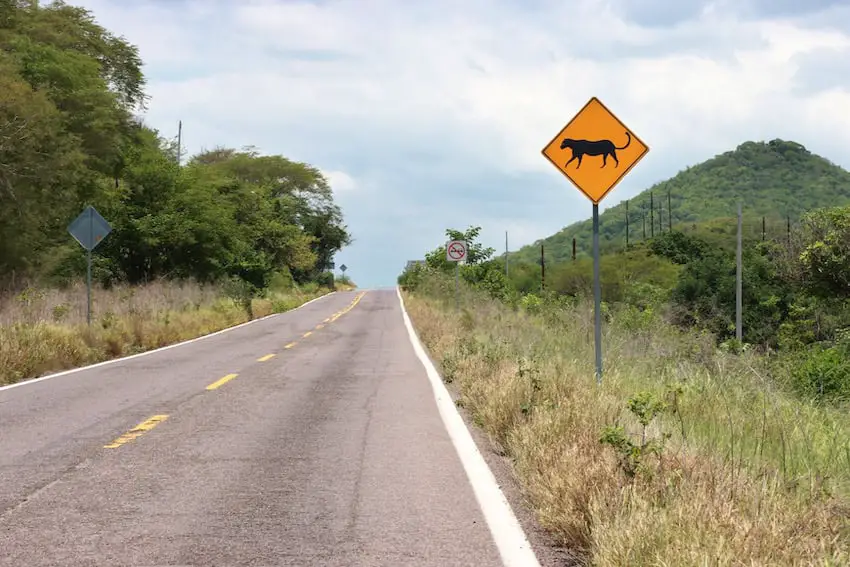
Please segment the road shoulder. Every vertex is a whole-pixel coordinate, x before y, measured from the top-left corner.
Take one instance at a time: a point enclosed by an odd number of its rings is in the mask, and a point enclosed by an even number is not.
[[[499,453],[494,444],[480,428],[475,425],[467,409],[457,404],[460,397],[456,385],[445,382],[440,374],[438,365],[434,361],[425,345],[416,337],[410,336],[411,341],[417,341],[433,366],[440,378],[466,428],[511,508],[538,560],[540,567],[576,567],[580,564],[568,549],[558,545],[552,535],[543,528],[525,498],[518,480],[514,474],[511,459]],[[409,319],[400,291],[396,290],[402,310]]]

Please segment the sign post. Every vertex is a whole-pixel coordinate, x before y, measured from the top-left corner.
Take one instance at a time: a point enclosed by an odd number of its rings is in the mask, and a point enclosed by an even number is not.
[[[98,212],[93,206],[87,206],[79,216],[67,226],[68,231],[80,244],[87,252],[87,324],[91,325],[91,299],[92,277],[92,250],[111,232],[112,228],[109,224]]]
[[[467,256],[467,243],[459,240],[454,240],[447,243],[446,250],[447,260],[455,263],[456,286],[455,287],[456,309],[459,309],[459,268],[460,262],[465,260]]]
[[[593,203],[593,254],[595,350],[596,382],[601,385],[602,375],[601,320],[601,295],[599,241],[599,203],[613,188],[648,152],[649,148],[634,134],[596,97],[592,97],[567,125],[543,148],[542,154]]]

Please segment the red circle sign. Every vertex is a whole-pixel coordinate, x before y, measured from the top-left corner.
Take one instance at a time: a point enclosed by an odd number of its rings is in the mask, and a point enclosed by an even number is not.
[[[464,246],[459,242],[453,242],[449,244],[448,251],[449,256],[453,259],[457,260],[462,259],[465,255],[466,251]]]

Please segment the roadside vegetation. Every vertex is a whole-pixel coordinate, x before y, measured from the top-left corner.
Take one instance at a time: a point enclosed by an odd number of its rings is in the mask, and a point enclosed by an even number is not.
[[[215,148],[190,157],[179,151],[176,136],[165,136],[144,124],[139,115],[146,107],[145,80],[137,48],[99,25],[91,12],[59,1],[46,5],[36,2],[0,1],[0,384],[173,343],[272,313],[287,310],[329,291],[354,287],[348,278],[334,280],[333,255],[352,241],[330,186],[318,168],[277,155],[263,155],[255,148]],[[91,328],[86,323],[86,251],[67,233],[67,225],[88,205],[93,205],[114,228],[93,252],[93,308]]]
[[[597,387],[593,367],[593,309],[590,288],[591,263],[578,261],[546,267],[547,290],[529,289],[540,266],[512,263],[506,279],[503,261],[477,241],[480,229],[447,230],[447,237],[470,241],[469,264],[461,267],[462,287],[461,310],[455,310],[453,269],[440,246],[426,256],[426,263],[403,273],[399,279],[413,323],[446,380],[456,388],[473,421],[489,434],[496,449],[511,458],[516,476],[538,518],[582,564],[604,566],[669,565],[845,565],[850,563],[850,376],[846,360],[847,268],[845,245],[850,228],[850,208],[811,210],[794,231],[790,244],[750,242],[744,254],[744,345],[734,341],[734,251],[722,237],[715,242],[678,231],[665,232],[643,245],[603,257],[604,381]]]

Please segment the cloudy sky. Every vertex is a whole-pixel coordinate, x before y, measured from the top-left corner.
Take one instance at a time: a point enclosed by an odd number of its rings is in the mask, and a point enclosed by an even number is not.
[[[680,171],[748,140],[790,139],[850,169],[850,0],[720,0],[712,3],[693,0],[70,0],[91,9],[100,23],[140,47],[152,99],[145,120],[164,135],[176,136],[178,119],[184,122],[184,146],[193,153],[218,146],[255,146],[261,151],[311,163],[327,173],[355,241],[335,258],[361,287],[392,286],[405,263],[444,243],[445,229],[481,225],[484,243],[503,251],[506,230],[513,250],[590,216],[591,205],[539,152],[592,95],[601,98],[652,150],[602,203],[603,210]]]

